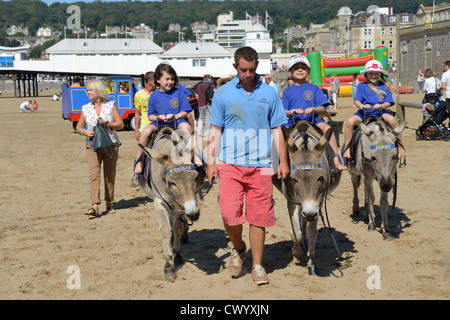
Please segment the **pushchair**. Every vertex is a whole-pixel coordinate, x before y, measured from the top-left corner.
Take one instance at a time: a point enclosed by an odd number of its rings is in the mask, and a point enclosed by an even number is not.
[[[450,139],[450,128],[444,125],[444,121],[450,117],[450,103],[442,100],[438,94],[434,93],[431,93],[426,95],[423,102],[425,102],[423,110],[424,114],[423,117],[423,121],[422,125],[417,128],[416,133],[416,140],[439,140],[446,141]]]

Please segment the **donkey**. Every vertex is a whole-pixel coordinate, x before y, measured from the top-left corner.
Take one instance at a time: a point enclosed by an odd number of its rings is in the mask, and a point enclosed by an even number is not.
[[[143,160],[145,170],[149,170],[148,179],[138,179],[140,187],[149,197],[153,197],[155,209],[158,215],[163,246],[163,257],[165,261],[164,270],[166,280],[173,282],[176,278],[176,270],[183,262],[181,255],[181,237],[188,227],[188,223],[199,220],[200,211],[197,205],[197,193],[204,179],[204,172],[197,170],[191,160],[192,147],[185,149],[183,138],[170,128],[156,136],[152,148],[148,148],[140,144],[139,145],[144,151],[144,158],[148,157],[148,161]]]
[[[358,188],[362,177],[364,183],[365,201],[365,207],[364,218],[367,219],[367,211],[369,211],[370,219],[368,223],[368,230],[375,230],[375,219],[373,207],[375,198],[373,187],[373,179],[377,180],[381,191],[380,201],[381,223],[381,230],[384,239],[388,239],[393,238],[389,230],[387,214],[388,206],[388,193],[393,187],[397,168],[398,154],[397,138],[403,130],[406,124],[406,121],[394,129],[390,128],[381,118],[367,124],[359,123],[360,132],[360,138],[355,141],[355,152],[354,157],[355,161],[350,163],[349,170],[353,187],[353,214],[359,214],[359,209]]]
[[[297,264],[303,256],[303,249],[306,237],[307,245],[308,271],[310,275],[316,275],[315,256],[315,244],[318,234],[318,229],[317,225],[323,203],[328,194],[335,190],[340,181],[341,171],[331,172],[330,165],[325,149],[334,130],[330,128],[323,136],[316,131],[314,136],[310,134],[312,125],[300,120],[291,133],[287,127],[282,128],[283,135],[287,143],[290,157],[291,169],[290,175],[284,181],[280,181],[277,177],[273,175],[273,184],[279,191],[285,193],[291,224],[290,233],[293,244],[292,252]]]

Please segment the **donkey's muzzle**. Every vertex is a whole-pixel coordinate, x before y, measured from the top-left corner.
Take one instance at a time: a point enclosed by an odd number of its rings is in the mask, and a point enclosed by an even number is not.
[[[390,192],[393,186],[392,182],[390,178],[391,177],[387,178],[382,177],[379,182],[380,188],[383,192]]]
[[[197,206],[197,204],[195,200],[191,200],[193,201],[189,201],[184,204],[184,208],[185,214],[188,220],[195,221],[196,221],[199,219],[200,215],[200,211]]]

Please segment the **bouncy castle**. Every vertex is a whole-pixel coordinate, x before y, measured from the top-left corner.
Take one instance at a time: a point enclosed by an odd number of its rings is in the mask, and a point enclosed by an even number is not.
[[[312,51],[305,55],[310,63],[311,68],[310,77],[311,83],[318,85],[321,88],[325,88],[329,89],[332,80],[331,75],[335,73],[340,82],[340,95],[345,96],[351,96],[351,87],[350,82],[352,82],[353,76],[356,73],[360,82],[366,81],[366,78],[360,75],[360,71],[363,70],[366,63],[371,60],[378,60],[386,71],[388,64],[387,60],[388,54],[387,46],[378,46],[373,52],[367,49],[359,51],[359,57],[353,58],[332,59],[322,58],[319,51]],[[413,93],[413,88],[400,88],[400,93]]]

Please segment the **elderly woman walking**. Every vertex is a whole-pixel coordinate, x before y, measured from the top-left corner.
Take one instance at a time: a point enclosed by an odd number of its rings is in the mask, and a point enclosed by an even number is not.
[[[112,206],[114,198],[114,187],[115,183],[116,167],[118,156],[118,146],[115,147],[111,158],[103,151],[95,152],[92,147],[94,134],[93,128],[96,126],[97,122],[103,126],[107,127],[111,138],[117,142],[115,136],[111,130],[121,130],[124,126],[123,121],[115,104],[114,101],[105,101],[108,97],[107,89],[100,80],[92,80],[87,83],[87,94],[91,102],[82,106],[82,111],[76,129],[79,134],[86,136],[86,147],[88,167],[89,167],[91,207],[84,213],[87,215],[100,216],[99,210],[100,198],[100,171],[103,162],[103,166],[105,189],[105,198],[107,213],[116,213]],[[84,128],[87,124],[87,129]]]

